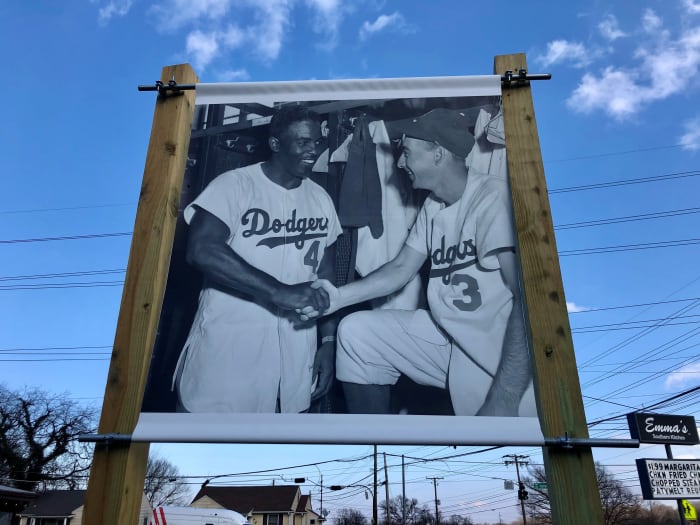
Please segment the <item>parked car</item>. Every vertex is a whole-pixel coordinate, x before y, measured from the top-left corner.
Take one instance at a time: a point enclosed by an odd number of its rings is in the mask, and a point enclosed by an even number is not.
[[[153,513],[148,525],[251,525],[243,515],[232,510],[190,507],[162,506],[153,508]]]

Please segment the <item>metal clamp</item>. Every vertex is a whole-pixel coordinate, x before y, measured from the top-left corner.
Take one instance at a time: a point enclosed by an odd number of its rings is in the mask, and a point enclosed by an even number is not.
[[[551,79],[551,73],[539,74],[528,74],[526,69],[520,67],[515,74],[512,70],[507,70],[504,75],[501,76],[501,81],[508,86],[514,83],[517,85],[521,85],[526,83],[531,80],[547,80]]]
[[[195,84],[184,84],[178,85],[173,76],[167,83],[167,84],[159,80],[154,83],[156,84],[152,86],[146,85],[138,85],[138,91],[158,91],[159,97],[174,96],[182,95],[184,90],[194,90],[196,86]]]

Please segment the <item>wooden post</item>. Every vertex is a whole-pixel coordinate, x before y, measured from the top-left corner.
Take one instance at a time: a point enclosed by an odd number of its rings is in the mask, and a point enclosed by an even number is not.
[[[503,88],[503,107],[509,174],[523,278],[524,297],[530,332],[535,391],[542,430],[545,437],[555,437],[588,438],[587,428],[562,282],[530,86],[516,85]],[[568,449],[545,447],[543,453],[553,521],[557,525],[604,524],[591,447]],[[494,73],[502,75],[508,70],[528,69],[525,54],[497,55],[494,60]]]
[[[131,434],[135,427],[141,406],[166,283],[193,116],[195,95],[193,90],[157,98],[145,167],[114,344],[99,427],[99,434],[116,433]],[[86,494],[83,522],[87,525],[115,525],[136,524],[142,499],[149,443],[113,444],[97,443]],[[163,67],[162,80],[166,85],[172,78],[179,84],[197,83],[197,76],[188,64]]]

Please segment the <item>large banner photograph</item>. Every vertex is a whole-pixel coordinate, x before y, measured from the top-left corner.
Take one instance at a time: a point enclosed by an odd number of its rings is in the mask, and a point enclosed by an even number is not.
[[[535,403],[519,259],[508,180],[500,76],[433,78],[219,84],[197,84],[195,112],[167,284],[142,409],[132,440],[155,442],[449,444],[543,445]]]

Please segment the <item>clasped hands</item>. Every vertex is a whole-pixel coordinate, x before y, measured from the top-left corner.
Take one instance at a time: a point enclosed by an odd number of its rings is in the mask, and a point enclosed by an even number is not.
[[[275,302],[280,308],[295,311],[301,321],[307,321],[335,312],[338,308],[338,290],[330,281],[323,279],[305,282],[293,285],[287,285],[281,289],[275,298]]]

